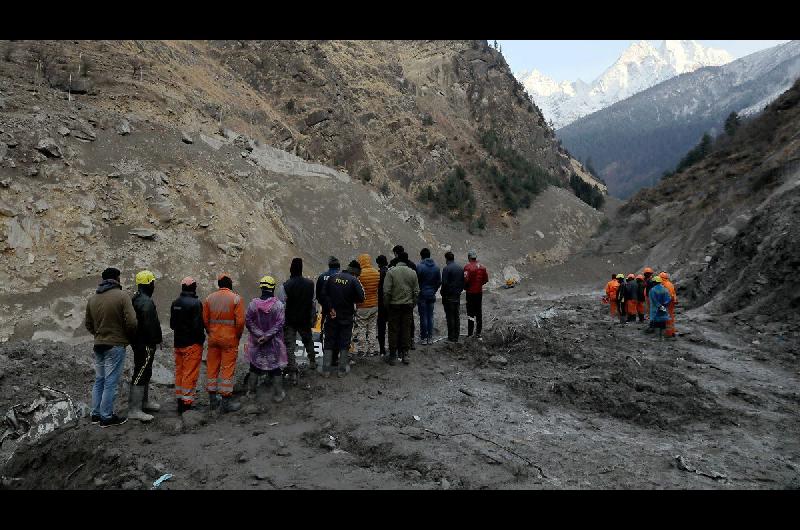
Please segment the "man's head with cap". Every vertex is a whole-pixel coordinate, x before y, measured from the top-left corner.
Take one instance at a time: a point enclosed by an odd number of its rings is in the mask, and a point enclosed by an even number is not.
[[[340,261],[334,256],[330,256],[328,260],[328,265],[329,269],[334,270],[339,270],[341,267]]]
[[[183,291],[195,292],[197,287],[196,281],[192,277],[186,276],[181,282],[181,287]]]
[[[121,276],[121,271],[113,267],[107,267],[102,273],[101,278],[104,280],[114,280],[119,281]]]
[[[218,287],[223,288],[232,289],[233,285],[232,280],[229,273],[223,272],[218,275],[217,279]]]
[[[300,257],[296,257],[292,259],[290,267],[290,276],[294,277],[295,276],[301,276],[303,269],[303,261]]]
[[[468,251],[468,259],[471,261],[477,260],[477,254],[476,250],[472,249]]]

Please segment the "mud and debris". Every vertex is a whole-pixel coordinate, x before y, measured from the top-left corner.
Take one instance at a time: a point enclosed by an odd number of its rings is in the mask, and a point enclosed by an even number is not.
[[[368,489],[713,488],[718,489],[797,488],[800,484],[800,420],[797,415],[799,371],[758,352],[746,330],[733,331],[678,311],[679,339],[660,341],[643,333],[640,323],[621,325],[610,318],[594,294],[566,296],[559,300],[514,297],[512,290],[499,289],[485,296],[486,327],[483,341],[464,338],[457,344],[441,342],[413,350],[410,365],[390,367],[375,356],[358,357],[347,378],[327,379],[305,371],[297,386],[288,386],[285,402],[272,404],[267,391],[246,399],[241,386],[245,367],[237,367],[237,390],[244,406],[241,412],[224,415],[210,412],[204,392],[199,394],[199,408],[179,420],[168,384],[157,387],[163,409],[149,425],[131,421],[117,428],[101,429],[86,420],[37,446],[21,447],[2,469],[3,488],[149,489],[160,476],[173,474],[159,489]],[[91,400],[90,347],[39,341],[0,345],[5,375],[0,381],[0,408],[23,400],[38,388],[30,381],[35,360],[48,368],[36,372],[37,384],[62,389],[77,399]],[[436,311],[438,334],[444,331],[443,315]],[[507,363],[490,362],[492,356],[503,356]]]

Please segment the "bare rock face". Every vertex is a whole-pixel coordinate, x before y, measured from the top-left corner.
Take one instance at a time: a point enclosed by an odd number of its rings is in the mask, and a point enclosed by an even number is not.
[[[62,158],[63,156],[62,150],[53,138],[48,137],[41,140],[37,143],[36,148],[39,152],[43,154],[49,158]]]

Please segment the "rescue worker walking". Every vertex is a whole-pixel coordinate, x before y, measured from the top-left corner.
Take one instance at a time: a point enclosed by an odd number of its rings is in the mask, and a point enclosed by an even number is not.
[[[285,396],[282,383],[283,379],[282,368],[288,365],[287,350],[284,340],[285,318],[286,314],[283,302],[274,296],[276,282],[273,277],[267,275],[260,279],[261,296],[252,300],[248,306],[245,319],[249,334],[246,351],[246,356],[250,365],[247,387],[247,395],[257,395],[259,376],[267,374],[272,380],[274,402],[282,402]]]
[[[620,285],[616,274],[612,274],[611,279],[606,285],[605,291],[606,295],[610,308],[610,314],[612,318],[617,318],[618,308],[616,300],[617,298],[617,292]]]
[[[329,278],[339,273],[341,266],[339,261],[335,256],[330,256],[328,260],[328,270],[320,274],[317,279],[315,289],[315,294],[317,301],[320,305],[321,314],[320,331],[320,342],[324,342],[325,328],[325,323],[329,313],[330,308],[325,299],[325,287]]]
[[[241,297],[233,291],[233,283],[228,273],[223,273],[218,276],[217,282],[219,289],[208,296],[203,303],[203,322],[208,334],[207,373],[207,388],[212,411],[219,406],[223,413],[239,410],[241,404],[232,399],[235,371],[239,344],[245,325],[245,308]]]
[[[669,320],[667,320],[665,327],[664,336],[668,338],[676,338],[675,321],[675,307],[678,301],[675,287],[670,280],[670,275],[666,272],[660,272],[659,276],[662,280],[662,284],[669,292],[671,300],[667,307],[669,315]]]
[[[349,357],[349,347],[351,342],[355,309],[355,304],[363,302],[365,298],[364,290],[358,279],[361,271],[358,261],[354,260],[349,263],[348,269],[329,278],[325,285],[325,296],[330,308],[326,322],[325,339],[323,346],[323,377],[329,377],[331,372],[338,368],[338,377],[344,377],[347,372]]]
[[[449,251],[445,253],[446,266],[441,271],[441,292],[447,325],[449,342],[458,342],[460,331],[460,296],[464,289],[464,280],[463,267],[455,262],[454,254]]]
[[[399,354],[402,362],[407,365],[410,361],[408,352],[413,339],[413,309],[417,302],[420,292],[417,275],[407,264],[408,256],[406,252],[401,252],[397,264],[388,270],[383,287],[384,301],[388,310],[388,329],[389,355],[383,359],[391,365],[394,365]]]
[[[181,292],[178,298],[173,301],[170,308],[170,327],[174,332],[175,380],[175,390],[178,414],[191,410],[195,399],[195,392],[201,364],[205,335],[202,304],[196,293],[197,285],[195,279],[186,276],[181,282]]]
[[[650,332],[654,332],[657,328],[659,332],[659,338],[663,340],[663,333],[670,316],[667,308],[671,301],[670,292],[661,283],[662,281],[660,276],[653,276],[654,285],[649,291],[650,313],[650,319],[651,325]]]
[[[636,282],[634,274],[628,274],[624,287],[624,296],[625,312],[627,316],[627,322],[635,322],[637,317],[639,294],[639,287]]]
[[[420,340],[421,344],[429,345],[432,344],[432,340],[434,320],[434,311],[436,298],[436,294],[441,284],[441,271],[432,258],[429,248],[423,248],[420,252],[420,256],[422,260],[417,267],[417,274],[420,291],[418,302],[418,309],[420,320]]]
[[[477,259],[477,252],[471,249],[468,253],[469,262],[464,268],[464,281],[466,292],[466,307],[468,319],[468,336],[472,336],[474,331],[475,335],[478,340],[482,340],[481,336],[482,326],[482,299],[483,287],[488,281],[488,270]]]
[[[379,267],[379,282],[377,294],[378,302],[377,330],[380,353],[381,357],[386,356],[386,337],[387,315],[387,309],[384,300],[383,287],[388,269],[388,261],[385,255],[379,255],[376,259],[376,263]]]
[[[117,268],[109,267],[102,272],[102,280],[98,285],[96,292],[88,301],[85,313],[85,327],[94,337],[93,349],[96,375],[92,393],[91,424],[99,424],[103,428],[124,424],[128,418],[117,416],[114,412],[114,403],[120,377],[123,371],[126,347],[137,332],[137,320],[135,311],[130,297],[123,293],[120,283],[121,272]]]
[[[303,260],[296,256],[292,261],[290,267],[290,278],[283,285],[283,293],[279,299],[285,303],[285,322],[282,334],[288,359],[286,370],[289,382],[298,385],[298,370],[295,356],[296,344],[296,336],[299,335],[305,349],[310,369],[316,370],[316,362],[314,346],[312,336],[312,327],[316,319],[314,300],[314,281],[303,277]]]
[[[624,288],[625,278],[623,274],[617,274],[616,278],[617,282],[616,299],[612,302],[616,304],[616,312],[618,316],[619,323],[624,323],[626,315],[625,307]]]
[[[644,322],[645,318],[645,301],[646,297],[645,293],[646,289],[646,286],[643,275],[636,275],[637,291],[637,313],[639,322]]]
[[[353,334],[358,354],[373,354],[377,352],[376,339],[378,308],[378,290],[380,282],[380,272],[373,267],[371,258],[369,254],[364,253],[358,256],[358,262],[361,268],[361,272],[358,278],[364,291],[365,300],[357,305]]]
[[[149,399],[149,387],[156,348],[162,343],[162,332],[156,306],[152,299],[155,286],[155,276],[150,270],[144,270],[137,273],[135,279],[138,289],[132,298],[132,304],[136,312],[138,325],[136,335],[131,345],[134,355],[134,365],[129,397],[128,419],[135,419],[145,422],[151,421],[153,416],[143,411],[160,411],[160,405]]]

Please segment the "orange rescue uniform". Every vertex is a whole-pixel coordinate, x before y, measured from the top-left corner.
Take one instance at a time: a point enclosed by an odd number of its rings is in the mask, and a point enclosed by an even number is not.
[[[607,296],[609,301],[610,309],[610,313],[613,318],[617,315],[617,305],[616,301],[617,297],[617,292],[619,287],[619,283],[616,278],[607,283],[605,290]]]
[[[207,392],[217,392],[224,397],[228,397],[232,395],[234,383],[234,374],[239,344],[245,325],[245,308],[242,298],[237,294],[226,288],[222,288],[209,295],[203,303],[203,322],[208,334],[207,377]]]
[[[676,332],[674,322],[675,324],[675,306],[677,302],[677,297],[674,285],[668,280],[662,279],[662,284],[669,292],[671,299],[667,309],[671,318],[666,323],[664,334],[666,337],[670,337],[674,336]]]
[[[190,405],[194,402],[195,396],[195,390],[202,358],[203,344],[193,344],[186,347],[178,347],[174,348],[175,362],[175,390],[176,398],[182,400],[185,405]]]

